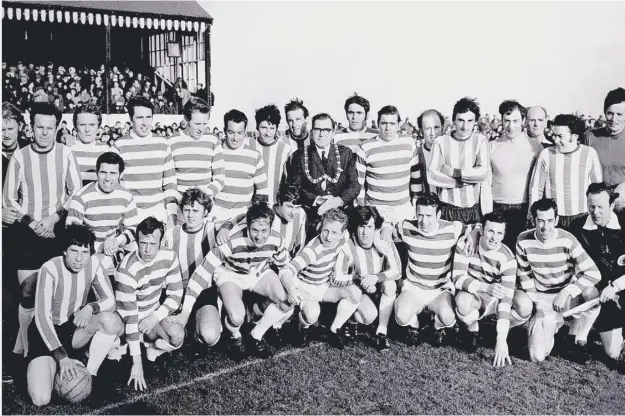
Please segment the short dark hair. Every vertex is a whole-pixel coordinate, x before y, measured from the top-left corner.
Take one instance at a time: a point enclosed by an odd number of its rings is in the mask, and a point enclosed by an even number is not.
[[[427,193],[429,194],[425,194],[418,197],[415,205],[415,209],[419,206],[430,206],[435,207],[435,212],[438,212],[440,209],[440,201],[437,195],[433,193]]]
[[[94,245],[96,237],[88,225],[74,223],[67,226],[63,234],[64,238],[62,239],[63,243],[63,249],[66,250],[73,245],[89,248],[92,256],[95,252]]]
[[[552,209],[556,217],[558,216],[558,208],[557,204],[555,200],[550,198],[542,198],[542,199],[535,201],[532,205],[530,209],[531,214],[534,219],[537,217],[537,212],[540,211],[544,212]]]
[[[203,100],[199,98],[195,97],[191,97],[183,107],[183,115],[186,120],[190,121],[194,112],[199,112],[203,114],[210,114],[210,108],[207,103]]]
[[[591,183],[588,187],[586,192],[586,196],[599,194],[603,192],[607,193],[609,197],[609,203],[612,204],[619,196],[619,194],[614,192],[605,182],[599,182],[597,183]]]
[[[309,117],[309,111],[304,105],[303,101],[298,98],[294,98],[285,105],[285,116],[289,113],[287,112],[295,111],[299,109],[303,110],[304,115],[304,119]]]
[[[391,105],[386,105],[379,110],[377,114],[378,114],[377,121],[379,125],[382,114],[383,115],[395,115],[397,116],[398,124],[399,125],[401,118],[398,110],[395,106]]]
[[[369,205],[364,206],[358,206],[351,208],[348,214],[349,218],[349,225],[350,233],[355,236],[357,231],[358,227],[367,224],[373,217],[374,221],[375,230],[380,229],[384,221],[383,217],[379,213],[376,207]]]
[[[114,152],[105,152],[99,156],[96,162],[96,172],[100,171],[100,168],[103,163],[110,164],[115,164],[119,166],[119,173],[122,174],[125,168],[125,164],[123,158],[118,154]]]
[[[151,112],[154,113],[154,107],[152,103],[151,103],[149,99],[143,96],[133,96],[128,100],[127,109],[131,120],[134,116],[134,112],[136,107],[144,107],[150,109]]]
[[[334,129],[336,124],[332,117],[327,113],[321,113],[314,115],[311,122],[311,126],[314,127],[316,121],[321,120],[330,120],[332,124],[332,128]]]
[[[555,117],[553,121],[552,126],[563,126],[568,127],[571,133],[571,134],[577,134],[579,139],[582,139],[586,129],[585,123],[583,119],[575,115],[571,114],[560,114]]]
[[[270,227],[275,217],[274,211],[268,206],[266,202],[254,202],[248,209],[246,215],[246,220],[248,227],[255,221],[261,219],[265,219],[269,221]]]
[[[527,114],[527,109],[518,102],[514,100],[505,100],[500,104],[499,109],[499,113],[503,120],[504,115],[510,114],[516,110],[520,112],[522,119],[525,119]]]
[[[136,239],[138,244],[139,238],[140,233],[145,236],[153,234],[157,230],[161,230],[160,240],[162,241],[164,235],[165,227],[163,223],[152,216],[149,216],[142,221],[137,225],[136,232]]]
[[[183,192],[181,198],[180,207],[181,211],[185,205],[191,205],[197,202],[204,207],[208,214],[212,209],[213,205],[211,198],[204,192],[198,188],[190,188]]]
[[[351,104],[356,104],[362,107],[364,107],[363,108],[365,112],[365,116],[369,114],[370,108],[370,102],[365,98],[361,96],[360,96],[356,93],[353,94],[353,95],[346,99],[344,106],[344,110],[347,114],[348,109]]]
[[[344,231],[347,228],[349,220],[346,214],[342,209],[338,208],[334,208],[329,210],[324,213],[321,219],[321,224],[326,221],[331,222],[340,222],[342,225],[341,229]]]
[[[255,118],[257,129],[261,122],[266,121],[276,126],[276,127],[280,124],[281,120],[281,116],[280,111],[275,104],[271,104],[261,108],[257,110],[256,109]]]
[[[78,115],[84,113],[93,114],[97,116],[98,120],[98,129],[102,123],[102,115],[100,106],[95,105],[91,104],[84,104],[76,107],[73,114],[73,123],[74,127],[77,127],[77,119]]]
[[[457,115],[462,114],[471,111],[475,116],[476,122],[480,117],[480,109],[478,101],[476,99],[468,97],[464,97],[457,101],[453,107],[452,120],[455,121]]]
[[[608,92],[604,101],[604,114],[608,108],[613,105],[620,103],[625,102],[625,89],[621,87],[615,89]]]
[[[16,106],[9,102],[2,102],[2,120],[15,120],[19,126],[25,122],[22,114],[20,110]]]
[[[31,106],[30,117],[30,121],[32,128],[34,125],[35,119],[37,115],[45,115],[54,116],[56,119],[56,127],[58,127],[62,119],[62,115],[60,111],[53,105],[47,102],[33,102]]]
[[[485,214],[482,219],[482,226],[485,227],[485,226],[488,221],[496,223],[501,223],[505,225],[507,228],[507,222],[505,217],[499,212],[492,212]]]
[[[224,132],[227,128],[228,122],[239,123],[243,122],[246,129],[247,127],[248,119],[244,113],[236,109],[232,109],[223,115],[224,122]]]
[[[284,204],[285,202],[289,202],[295,205],[301,205],[300,196],[300,189],[296,186],[292,184],[286,184],[286,182],[280,187],[280,191],[277,200],[280,205]]]
[[[445,119],[441,112],[435,109],[428,109],[423,112],[418,116],[417,121],[417,125],[419,130],[423,129],[422,125],[422,121],[425,116],[434,114],[434,115],[438,116],[441,124],[442,129],[445,125]]]

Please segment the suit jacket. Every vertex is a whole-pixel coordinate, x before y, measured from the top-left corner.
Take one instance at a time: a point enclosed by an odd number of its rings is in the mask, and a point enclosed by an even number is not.
[[[288,169],[288,175],[289,181],[300,189],[301,204],[308,210],[312,209],[315,199],[319,196],[325,195],[338,196],[343,200],[345,206],[351,206],[360,191],[360,185],[358,181],[358,176],[355,163],[355,157],[350,149],[342,145],[338,145],[339,152],[342,171],[336,184],[326,180],[326,189],[322,190],[321,183],[313,184],[307,177],[304,168],[304,148],[299,149],[293,153]],[[319,177],[324,173],[331,177],[336,176],[337,166],[337,159],[332,145],[328,159],[328,171],[325,170],[321,159],[314,144],[307,146],[308,152],[308,161],[310,176],[315,179]]]

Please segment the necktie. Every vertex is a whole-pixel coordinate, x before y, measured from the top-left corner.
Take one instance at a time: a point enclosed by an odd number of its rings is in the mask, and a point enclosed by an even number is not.
[[[328,160],[326,156],[326,152],[324,150],[322,153],[322,162],[324,169],[326,172],[327,174],[328,166]]]

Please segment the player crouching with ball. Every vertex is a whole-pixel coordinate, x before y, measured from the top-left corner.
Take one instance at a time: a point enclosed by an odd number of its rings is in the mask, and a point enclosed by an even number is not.
[[[111,284],[94,252],[94,236],[87,226],[74,224],[67,227],[63,254],[44,263],[39,271],[35,305],[35,319],[28,331],[30,350],[28,356],[30,360],[27,371],[28,392],[35,406],[42,406],[49,403],[54,385],[64,399],[77,402],[87,397],[91,390],[91,375],[96,375],[100,366],[123,332],[122,320],[114,312],[115,300]],[[85,371],[83,363],[77,360],[79,351],[90,342],[89,357]],[[90,289],[94,291],[97,301],[90,303],[85,303]],[[59,373],[56,384],[54,379],[58,367]]]

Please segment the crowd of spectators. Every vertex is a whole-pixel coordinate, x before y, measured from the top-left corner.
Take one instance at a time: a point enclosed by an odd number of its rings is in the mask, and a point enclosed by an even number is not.
[[[72,113],[75,107],[81,104],[89,103],[105,107],[105,66],[103,65],[96,69],[90,69],[86,67],[79,68],[72,66],[67,67],[49,62],[45,65],[26,64],[19,62],[15,65],[9,65],[3,61],[2,66],[3,90],[3,100],[10,102],[22,111],[28,111],[32,102],[50,102],[63,113]],[[149,99],[154,106],[155,114],[181,114],[182,107],[192,95],[188,89],[185,81],[179,77],[171,87],[163,83],[157,84],[140,72],[135,72],[127,67],[113,66],[109,72],[110,82],[110,109],[112,113],[126,113],[126,104],[129,98],[136,95],[142,95]],[[201,83],[194,95],[206,100],[207,93]]]

